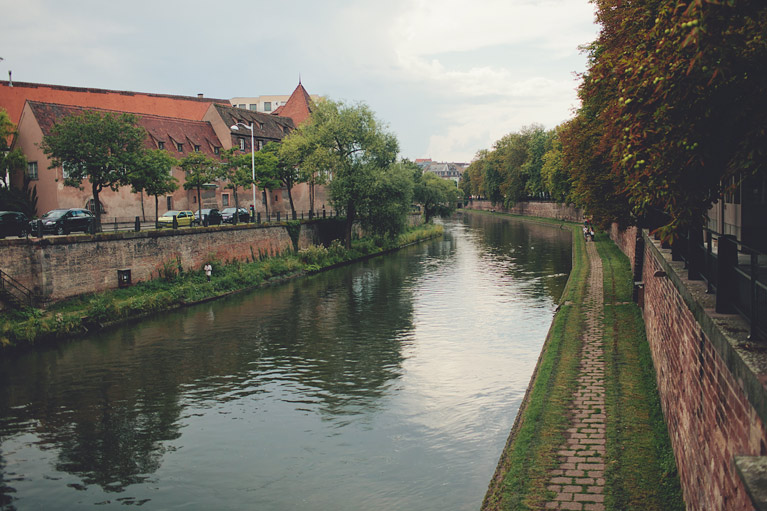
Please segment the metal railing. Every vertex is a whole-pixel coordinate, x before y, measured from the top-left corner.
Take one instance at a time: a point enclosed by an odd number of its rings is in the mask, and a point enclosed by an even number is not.
[[[672,245],[672,259],[685,262],[689,280],[703,280],[707,286],[707,292],[716,293],[716,312],[741,314],[750,324],[750,339],[767,340],[767,270],[767,255],[736,240],[734,236],[722,234],[705,228],[691,230],[678,238]]]
[[[34,306],[35,301],[35,297],[34,293],[22,284],[6,273],[0,270],[0,293],[8,297],[15,302],[21,305],[25,305],[30,307]]]

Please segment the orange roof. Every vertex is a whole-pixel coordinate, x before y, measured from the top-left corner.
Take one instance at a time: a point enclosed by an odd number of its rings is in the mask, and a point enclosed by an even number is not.
[[[277,115],[291,118],[296,126],[300,125],[304,121],[309,118],[312,110],[312,101],[310,96],[300,82],[285,104],[272,111],[272,115]]]
[[[12,122],[18,124],[26,100],[128,112],[140,114],[148,114],[194,120],[201,120],[211,103],[230,104],[227,100],[208,98],[122,91],[20,82],[13,82],[12,86],[6,81],[0,81],[0,107],[6,110]]]

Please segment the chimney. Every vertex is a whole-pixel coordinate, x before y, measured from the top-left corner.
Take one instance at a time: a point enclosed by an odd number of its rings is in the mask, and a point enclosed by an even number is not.
[[[199,98],[203,98],[203,93],[198,93],[197,96]]]
[[[9,87],[13,87],[12,78],[12,71],[10,70],[8,71],[9,77]]]

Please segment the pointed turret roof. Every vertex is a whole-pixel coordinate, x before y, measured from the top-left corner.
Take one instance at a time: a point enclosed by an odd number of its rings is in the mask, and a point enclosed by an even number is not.
[[[313,108],[312,100],[299,79],[299,83],[285,104],[273,111],[271,115],[277,115],[291,118],[296,126],[300,125],[303,122],[310,116]]]

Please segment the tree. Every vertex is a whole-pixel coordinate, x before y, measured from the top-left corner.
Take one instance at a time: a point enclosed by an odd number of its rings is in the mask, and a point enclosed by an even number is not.
[[[307,167],[313,172],[321,172],[331,175],[329,189],[334,207],[345,215],[345,245],[350,248],[353,223],[358,220],[365,222],[372,209],[364,206],[373,199],[371,195],[379,172],[387,170],[394,163],[398,150],[398,143],[394,135],[386,131],[370,109],[364,104],[349,106],[343,103],[326,100],[316,106],[309,120],[289,135],[284,143],[295,144],[297,153],[302,156],[300,167]]]
[[[116,191],[120,186],[128,183],[128,175],[136,167],[143,153],[143,145],[146,135],[145,130],[137,124],[136,116],[124,113],[119,114],[85,111],[80,114],[72,114],[63,118],[53,126],[48,134],[43,137],[41,147],[51,160],[50,168],[63,167],[65,174],[64,185],[81,188],[84,178],[90,181],[95,208],[96,228],[101,230],[101,211],[99,193],[106,188]]]
[[[11,121],[5,109],[0,109],[0,187],[5,188],[10,188],[9,183],[9,176],[12,171],[23,170],[26,164],[26,159],[20,149],[10,150],[9,141],[16,131],[16,127]]]
[[[140,164],[130,173],[128,178],[134,193],[144,192],[155,197],[155,218],[159,217],[159,196],[173,193],[179,187],[178,181],[171,173],[173,166],[178,165],[178,161],[164,150],[155,149],[145,151],[142,155]]]
[[[235,207],[239,210],[239,203],[237,190],[241,187],[243,188],[252,186],[254,182],[251,155],[243,153],[234,147],[221,153],[222,163],[220,176],[228,182],[226,188],[233,190],[233,195],[235,203]],[[255,202],[253,206],[255,209]]]
[[[217,161],[200,152],[193,152],[180,160],[179,164],[186,174],[184,189],[188,190],[192,189],[196,190],[198,207],[198,218],[202,219],[201,212],[202,207],[201,196],[201,191],[204,186],[219,177],[220,173],[220,167]]]
[[[446,216],[454,212],[462,194],[452,181],[443,179],[430,172],[424,172],[418,181],[415,186],[415,201],[422,205],[426,222],[429,223],[435,215]]]
[[[376,168],[372,174],[372,185],[365,199],[361,201],[358,209],[362,229],[381,240],[392,239],[405,230],[414,195],[413,176],[412,169],[407,164],[396,163],[386,168]]]
[[[255,153],[254,157],[255,167],[256,185],[266,193],[265,210],[268,219],[269,216],[269,208],[268,203],[271,190],[280,186],[280,182],[277,174],[278,160],[277,156],[273,153],[261,150]]]
[[[275,170],[275,176],[287,191],[292,214],[292,218],[296,219],[296,212],[292,195],[292,189],[295,184],[302,182],[308,177],[299,170],[299,161],[291,151],[282,149],[281,145],[274,142],[270,142],[261,150],[274,155],[277,159],[277,164]]]
[[[599,37],[589,48],[590,67],[578,92],[583,104],[576,121],[562,137],[564,153],[572,161],[585,159],[575,153],[581,149],[597,151],[603,160],[602,174],[611,173],[615,193],[624,196],[633,215],[638,219],[654,207],[666,213],[670,219],[661,231],[666,239],[683,227],[699,224],[712,203],[718,200],[727,184],[767,170],[767,132],[763,127],[767,106],[767,76],[761,71],[767,58],[767,39],[763,35],[767,22],[767,4],[760,0],[694,1],[644,0],[633,2],[600,0],[596,3],[598,20],[602,26]],[[583,148],[575,136],[578,131],[596,141]]]
[[[567,203],[571,202],[570,191],[571,189],[568,172],[564,164],[562,153],[562,145],[558,135],[555,131],[551,140],[551,148],[543,155],[541,171],[541,177],[543,189],[548,193],[551,199],[559,203]]]

